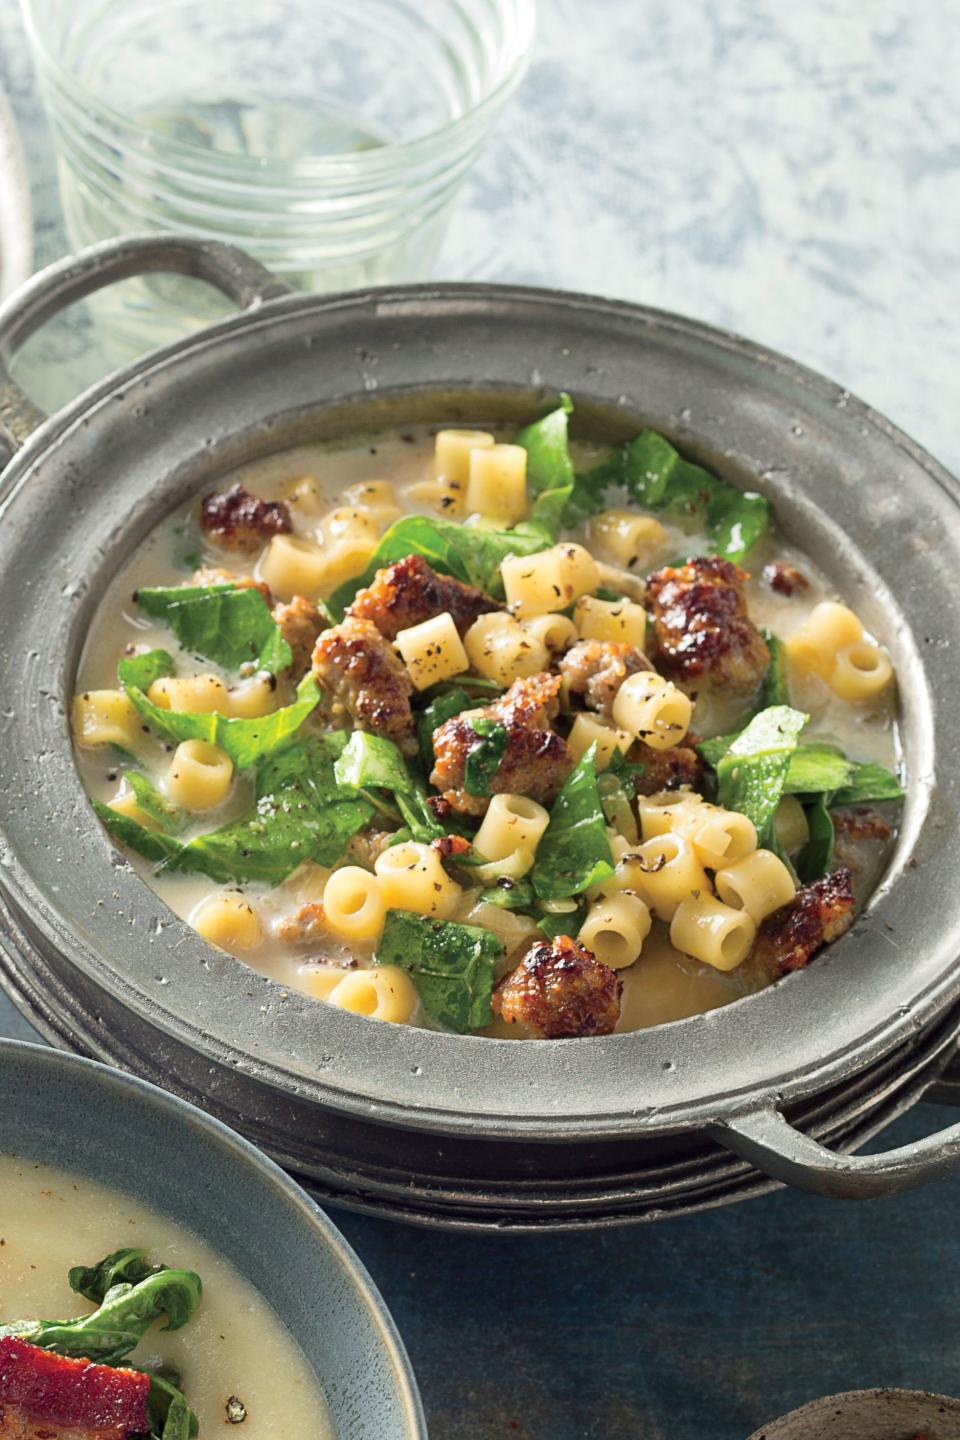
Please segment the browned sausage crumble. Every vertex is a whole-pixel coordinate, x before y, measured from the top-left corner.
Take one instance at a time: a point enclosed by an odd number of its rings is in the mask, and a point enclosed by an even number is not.
[[[209,540],[224,548],[249,552],[257,550],[271,537],[292,531],[292,524],[289,509],[285,503],[278,501],[266,501],[250,493],[238,481],[225,492],[215,492],[208,495],[201,502],[200,519],[201,527]]]
[[[763,972],[773,978],[806,966],[816,952],[845,933],[854,919],[854,897],[851,872],[846,868],[840,868],[800,888],[792,900],[764,920],[759,928],[753,958]]]
[[[653,669],[647,658],[637,647],[624,643],[588,639],[576,643],[559,661],[559,669],[570,693],[582,697],[587,707],[608,717],[612,716],[613,704],[620,687],[629,675]]]
[[[807,591],[809,587],[809,582],[805,575],[795,566],[778,561],[771,562],[764,567],[762,574],[763,580],[773,591],[788,597]]]
[[[346,613],[350,616],[371,621],[383,635],[392,640],[401,630],[414,626],[443,613],[450,613],[461,638],[480,615],[503,609],[502,605],[480,591],[455,579],[436,573],[421,555],[411,555],[377,572],[370,586],[360,591]]]
[[[522,1024],[541,1038],[571,1038],[612,1034],[619,1019],[622,984],[614,971],[596,959],[591,952],[569,937],[561,935],[550,942],[544,940],[533,945],[513,971],[503,978],[495,988],[492,1001],[494,1013],[509,1022]]]
[[[324,622],[317,607],[312,601],[301,595],[296,595],[290,602],[278,603],[272,610],[273,617],[294,656],[289,670],[290,678],[295,681],[299,680],[310,667],[312,654],[317,640],[324,627]]]
[[[681,567],[666,567],[648,578],[647,594],[653,621],[655,667],[688,689],[721,689],[732,695],[748,694],[759,686],[770,662],[769,648],[748,614],[742,586],[749,576],[735,564],[715,556],[693,558]]]
[[[313,671],[325,694],[326,710],[333,723],[341,723],[348,714],[359,729],[382,735],[394,741],[408,754],[415,750],[414,721],[410,700],[413,686],[406,669],[391,645],[371,622],[350,617],[319,635],[313,654]]]

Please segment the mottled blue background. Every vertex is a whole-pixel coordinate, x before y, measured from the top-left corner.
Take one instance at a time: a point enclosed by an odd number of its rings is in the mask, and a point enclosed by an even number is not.
[[[467,186],[438,272],[445,276],[529,281],[605,293],[681,310],[752,335],[822,370],[890,415],[954,469],[960,468],[960,328],[957,317],[960,270],[960,8],[955,0],[802,0],[542,0],[540,37],[532,72]],[[960,1392],[958,1180],[894,1201],[845,1206],[786,1194],[670,1224],[540,1241],[439,1235],[349,1215],[341,1221],[392,1306],[420,1378],[434,1440],[737,1440],[773,1414],[822,1392],[884,1382]],[[0,0],[0,77],[22,122],[34,183],[39,260],[49,260],[65,249],[50,151],[13,0]],[[51,340],[44,386],[53,401],[89,377],[93,362],[82,332],[66,327]],[[952,1117],[923,1105],[885,1137],[899,1143]],[[29,1033],[0,1001],[0,1032]]]

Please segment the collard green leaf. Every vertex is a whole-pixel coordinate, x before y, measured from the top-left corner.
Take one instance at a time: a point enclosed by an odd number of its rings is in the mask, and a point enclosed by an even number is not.
[[[309,860],[324,866],[334,866],[354,834],[372,819],[375,807],[365,797],[337,782],[333,766],[346,738],[342,731],[304,737],[286,748],[264,759],[257,775],[256,804],[245,816],[215,831],[193,838],[167,859],[162,869],[173,872],[200,872],[219,882],[259,880],[278,884],[301,863]]]
[[[550,822],[538,846],[532,877],[533,886],[538,897],[547,900],[569,898],[608,878],[614,870],[604,814],[599,794],[595,764],[596,747],[595,742],[585,753],[566,781],[551,810]]]
[[[809,831],[809,838],[795,861],[797,876],[802,883],[807,883],[829,872],[833,865],[835,838],[834,824],[829,810],[830,798],[828,793],[820,793],[805,809]]]
[[[445,833],[428,806],[424,789],[414,778],[404,757],[398,747],[386,737],[355,731],[334,764],[334,774],[338,784],[348,790],[383,789],[393,794],[411,836],[418,841],[427,842]]]
[[[846,784],[857,767],[854,762],[848,760],[836,746],[825,742],[812,742],[797,746],[791,757],[784,786],[784,794],[818,794],[831,792]]]
[[[166,834],[174,835],[180,833],[187,826],[188,818],[182,809],[172,804],[158,791],[149,778],[139,772],[132,770],[127,772],[124,778],[133,791],[139,808]]]
[[[903,798],[904,792],[897,777],[882,765],[870,762],[855,765],[848,780],[832,797],[831,804],[833,808],[849,805],[898,800]]]
[[[422,515],[407,515],[394,523],[382,537],[366,569],[355,577],[343,583],[327,600],[328,609],[340,620],[359,588],[370,584],[377,570],[413,553],[422,555],[437,572],[449,575],[489,593],[502,592],[498,567],[508,554],[526,555],[536,553],[550,543],[541,532],[529,533],[480,529]]]
[[[134,1284],[163,1269],[162,1265],[150,1262],[146,1249],[126,1248],[113,1252],[91,1267],[77,1266],[68,1271],[68,1281],[71,1289],[98,1305],[102,1303],[108,1291],[121,1282]]]
[[[181,842],[173,836],[147,828],[135,820],[114,810],[104,802],[94,799],[92,805],[98,817],[113,837],[145,858],[154,862],[162,862],[178,855],[181,849]]]
[[[157,679],[165,678],[175,674],[175,666],[171,655],[165,649],[155,648],[141,654],[122,658],[118,664],[118,675],[121,685],[125,688],[134,687],[146,692]]]
[[[66,1356],[81,1356],[98,1363],[117,1366],[137,1345],[157,1317],[166,1316],[166,1330],[180,1329],[190,1318],[199,1303],[202,1288],[199,1276],[188,1270],[161,1268],[135,1284],[120,1282],[107,1291],[97,1311],[72,1320],[62,1321],[23,1320],[0,1326],[0,1336],[14,1335],[30,1343]]]
[[[769,846],[773,832],[773,817],[783,793],[791,759],[797,745],[797,738],[809,717],[786,706],[773,706],[757,715],[737,738],[716,765],[719,804],[726,808],[739,811],[752,820],[757,830],[759,847]]]
[[[500,908],[516,912],[523,912],[529,910],[535,900],[532,884],[524,879],[514,879],[502,876],[493,886],[481,893],[480,900]]]
[[[282,635],[262,594],[255,588],[221,584],[212,586],[144,587],[137,591],[137,603],[144,612],[170,626],[182,647],[190,653],[209,659],[230,671],[248,662],[256,662],[258,668],[276,674],[288,667],[293,659],[290,647]]]
[[[179,1376],[165,1370],[150,1371],[150,1390],[148,1398],[148,1411],[151,1423],[151,1440],[193,1440],[199,1433],[199,1422],[179,1387]]]
[[[770,655],[770,660],[765,674],[757,707],[757,712],[776,705],[788,705],[790,701],[785,647],[780,639],[770,631],[762,630]]]
[[[532,535],[538,526],[548,545],[558,538],[563,521],[564,513],[573,489],[574,473],[568,445],[568,417],[573,408],[569,396],[563,395],[558,408],[522,430],[514,441],[527,451],[527,482],[534,499],[529,518],[517,529]]]
[[[491,795],[491,783],[499,768],[507,747],[509,736],[506,728],[490,716],[477,716],[469,722],[478,739],[476,744],[470,746],[465,763],[464,789],[471,795],[482,797]]]
[[[214,713],[177,712],[154,705],[136,685],[126,683],[126,691],[138,712],[149,725],[161,734],[177,742],[189,739],[201,739],[217,745],[229,755],[238,770],[246,769],[290,740],[315,708],[320,698],[315,676],[308,674],[298,687],[296,701],[265,716],[254,718],[227,717]]]
[[[434,766],[433,736],[436,730],[449,719],[476,705],[476,701],[462,688],[456,687],[437,697],[419,715],[417,722],[419,751],[424,769],[428,777]]]
[[[424,1007],[431,1016],[447,1028],[463,1033],[488,1024],[492,1018],[491,1005],[495,960],[502,950],[501,942],[492,932],[473,926],[432,919],[393,908],[387,912],[386,922],[375,955],[377,963],[399,965],[410,972]]]
[[[552,912],[542,914],[538,920],[538,927],[548,940],[553,940],[560,935],[565,935],[571,938],[576,938],[583,922],[585,910],[580,904],[575,910],[563,912]]]
[[[769,525],[770,503],[760,494],[739,489],[684,458],[664,436],[648,428],[618,450],[604,463],[576,479],[566,513],[567,523],[578,523],[603,508],[607,490],[614,485],[623,487],[634,501],[646,509],[667,511],[697,517],[718,555],[739,563]]]

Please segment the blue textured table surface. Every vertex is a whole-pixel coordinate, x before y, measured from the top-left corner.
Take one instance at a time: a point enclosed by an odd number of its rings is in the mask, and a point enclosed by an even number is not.
[[[548,283],[648,301],[736,328],[816,366],[890,415],[955,469],[960,463],[960,330],[956,322],[960,219],[960,9],[950,1],[811,0],[793,7],[768,0],[544,0],[539,47],[530,78],[467,188],[444,256],[442,274]],[[959,1239],[950,1224],[960,1179],[895,1201],[845,1206],[787,1193],[671,1224],[537,1241],[435,1234],[350,1215],[338,1217],[392,1307],[419,1374],[434,1440],[739,1440],[770,1416],[823,1392],[895,1383],[960,1393]],[[34,185],[39,260],[47,261],[65,250],[50,149],[13,0],[0,0],[0,79],[21,119]],[[51,334],[32,378],[50,405],[91,376],[96,363],[82,332],[66,326]],[[900,1143],[952,1118],[925,1104],[883,1138]],[[0,1032],[29,1037],[29,1029],[0,998]]]

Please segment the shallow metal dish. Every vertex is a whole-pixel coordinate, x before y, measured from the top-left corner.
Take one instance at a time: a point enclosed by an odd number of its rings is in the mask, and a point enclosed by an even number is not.
[[[960,515],[956,482],[902,434],[829,382],[745,341],[674,316],[587,297],[489,286],[418,286],[339,297],[284,296],[282,286],[244,256],[210,243],[151,239],[111,242],[39,276],[0,312],[0,342],[11,350],[59,306],[123,275],[168,268],[199,274],[226,289],[248,312],[136,363],[45,423],[0,370],[0,431],[21,448],[0,483],[0,795],[0,885],[7,915],[0,962],[8,984],[59,1038],[153,1076],[230,1118],[290,1167],[346,1202],[457,1224],[569,1225],[664,1214],[674,1203],[713,1204],[758,1179],[731,1151],[768,1175],[829,1194],[863,1196],[914,1185],[960,1166],[960,1126],[887,1156],[845,1159],[812,1137],[854,1144],[889,1107],[919,1093],[918,1077],[942,1061],[957,1029],[960,837],[958,833],[960,690],[944,660],[960,648]],[[648,421],[723,474],[766,490],[790,539],[811,552],[889,647],[900,675],[909,788],[901,835],[886,878],[852,932],[806,972],[710,1015],[610,1039],[516,1044],[377,1025],[286,991],[212,948],[168,913],[123,861],[95,821],[73,768],[66,714],[78,652],[103,586],[158,518],[235,463],[302,441],[426,418],[526,420],[562,388],[574,393],[580,432],[618,440]]]
[[[873,1389],[843,1393],[818,1399],[758,1430],[749,1440],[914,1440],[921,1434],[925,1440],[960,1440],[960,1400],[947,1396],[901,1389]]]
[[[131,1195],[206,1241],[255,1287],[298,1340],[326,1396],[337,1436],[345,1440],[426,1440],[426,1428],[415,1383],[404,1348],[384,1304],[361,1262],[325,1215],[269,1160],[218,1122],[155,1087],[100,1065],[39,1046],[0,1040],[0,1151],[61,1167]]]

